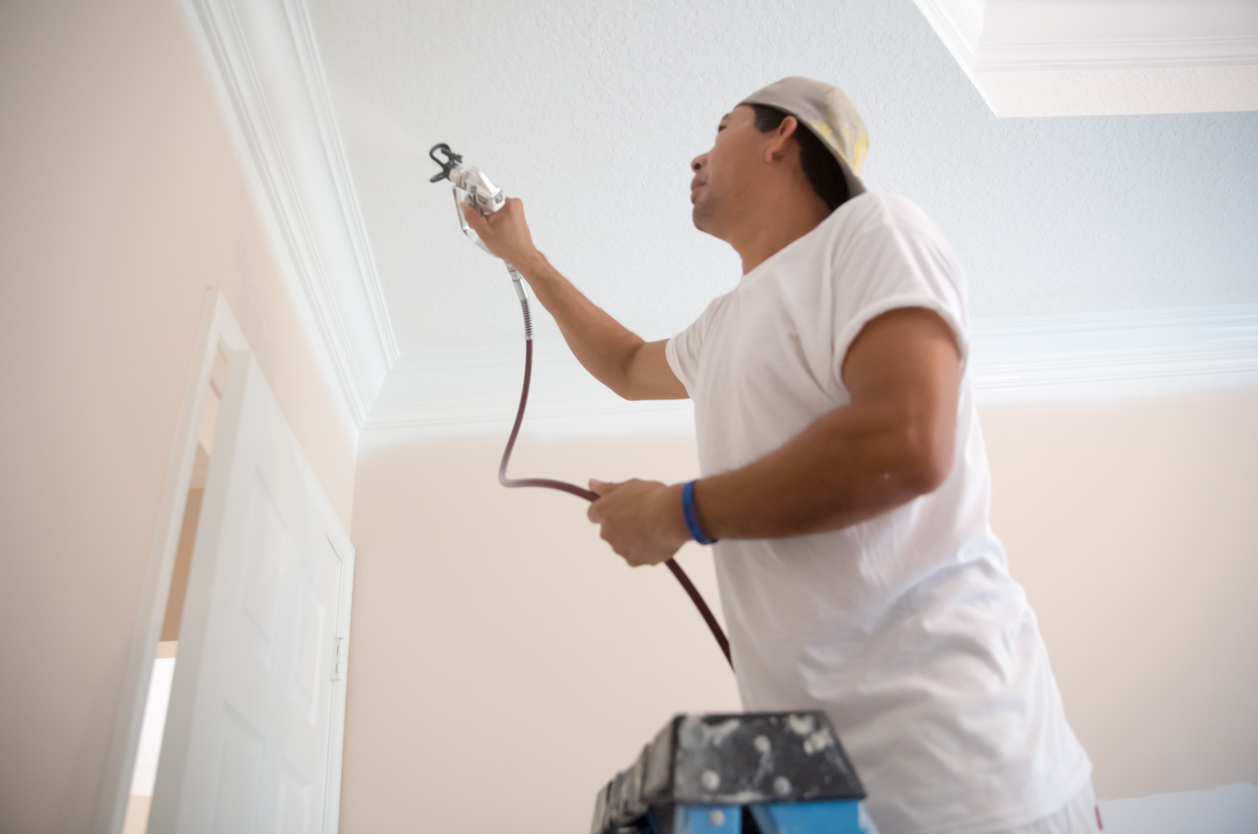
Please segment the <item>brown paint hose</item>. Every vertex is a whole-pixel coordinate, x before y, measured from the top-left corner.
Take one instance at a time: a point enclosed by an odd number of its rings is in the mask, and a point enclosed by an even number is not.
[[[556,480],[540,478],[511,479],[507,476],[506,471],[524,416],[530,387],[533,353],[532,326],[528,302],[521,291],[520,300],[525,322],[526,348],[524,378],[518,410],[499,468],[499,482],[507,488],[538,487],[559,490],[592,502],[600,498],[596,493],[573,484]],[[689,596],[708,626],[732,669],[733,665],[728,640],[720,625],[697,589],[680,566],[671,557],[665,564]]]

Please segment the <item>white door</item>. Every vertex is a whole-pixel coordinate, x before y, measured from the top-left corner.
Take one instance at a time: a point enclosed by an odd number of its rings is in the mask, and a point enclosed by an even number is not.
[[[344,706],[344,648],[347,642],[353,552],[250,352],[234,353],[229,364],[190,573],[171,696],[148,829],[150,833],[336,832]]]

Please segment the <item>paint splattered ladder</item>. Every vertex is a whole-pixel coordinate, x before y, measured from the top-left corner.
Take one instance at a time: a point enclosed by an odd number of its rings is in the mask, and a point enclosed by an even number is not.
[[[613,778],[598,796],[590,834],[877,834],[862,804],[866,793],[823,711],[798,711],[773,713],[677,715],[647,745],[633,765]]]

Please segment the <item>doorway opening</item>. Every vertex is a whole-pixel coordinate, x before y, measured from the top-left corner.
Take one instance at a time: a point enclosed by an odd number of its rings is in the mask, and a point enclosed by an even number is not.
[[[122,834],[146,834],[177,654],[179,633],[206,478],[209,468],[228,361],[220,347],[215,353],[198,434],[192,474],[187,495],[161,631],[150,678]]]

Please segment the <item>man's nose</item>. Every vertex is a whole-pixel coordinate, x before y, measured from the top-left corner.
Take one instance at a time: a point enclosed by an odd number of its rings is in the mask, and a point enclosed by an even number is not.
[[[694,158],[691,162],[691,169],[696,172],[700,171],[706,162],[706,154]]]

